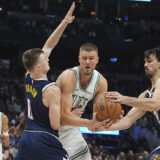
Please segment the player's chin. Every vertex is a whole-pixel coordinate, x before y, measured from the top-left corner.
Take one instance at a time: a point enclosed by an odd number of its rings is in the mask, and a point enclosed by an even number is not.
[[[93,73],[90,71],[85,71],[84,74],[87,75],[91,75]]]

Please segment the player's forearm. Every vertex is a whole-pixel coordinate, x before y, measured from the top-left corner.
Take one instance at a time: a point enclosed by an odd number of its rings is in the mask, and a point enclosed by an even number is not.
[[[61,125],[60,124],[60,106],[55,104],[53,107],[50,107],[49,112],[50,123],[52,128],[52,129],[56,130],[60,129]]]
[[[58,43],[60,38],[68,24],[66,21],[62,20],[62,21],[58,26],[53,32],[48,39],[45,44],[43,48],[44,51],[47,50],[46,55],[47,56],[49,57],[52,50],[57,44]]]
[[[4,147],[8,148],[9,146],[9,135],[7,136],[6,137],[4,141]]]
[[[16,128],[16,134],[19,136],[21,136],[26,126],[26,116],[25,113],[19,124]]]
[[[78,127],[89,127],[91,125],[91,121],[87,119],[81,118],[80,118],[72,113],[70,114],[66,115],[68,114],[62,115],[61,116],[61,125],[64,126],[66,125]]]
[[[136,98],[125,96],[125,99],[124,104],[134,107],[135,107],[141,110],[152,111],[156,111],[160,109],[160,101],[158,101],[152,98],[144,98],[142,99]]]

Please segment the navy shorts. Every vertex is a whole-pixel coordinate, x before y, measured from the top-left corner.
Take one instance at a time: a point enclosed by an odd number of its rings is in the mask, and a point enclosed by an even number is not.
[[[150,153],[150,154],[147,158],[147,160],[160,160],[160,146],[158,147]]]
[[[67,160],[69,159],[67,153],[62,147],[62,145],[58,139],[58,138],[51,134],[44,131],[24,131],[19,142],[18,148],[18,152],[15,158],[15,160]]]

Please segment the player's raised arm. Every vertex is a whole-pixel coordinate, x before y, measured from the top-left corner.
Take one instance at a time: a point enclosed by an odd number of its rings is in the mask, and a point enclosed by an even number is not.
[[[122,118],[116,123],[115,122],[112,126],[108,127],[107,125],[106,130],[105,127],[102,129],[102,128],[100,129],[99,127],[99,130],[104,130],[112,131],[117,130],[122,130],[130,128],[134,122],[143,116],[146,112],[146,111],[135,108],[132,108],[127,114],[127,115]],[[139,97],[137,98],[139,99],[143,99],[145,95],[146,91],[142,93],[141,93]]]
[[[71,22],[73,21],[75,17],[74,18],[73,14],[75,7],[75,2],[73,2],[65,17],[55,30],[53,32],[47,40],[42,49],[45,53],[47,57],[49,57],[52,50],[56,45],[58,42],[65,29],[69,23],[73,23]]]

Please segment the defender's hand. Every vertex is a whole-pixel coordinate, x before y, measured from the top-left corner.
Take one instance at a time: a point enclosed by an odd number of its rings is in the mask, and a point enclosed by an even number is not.
[[[71,22],[75,19],[75,15],[74,17],[73,14],[75,7],[75,2],[73,2],[65,17],[63,20],[63,22],[68,23],[66,24],[71,23],[73,23]]]

